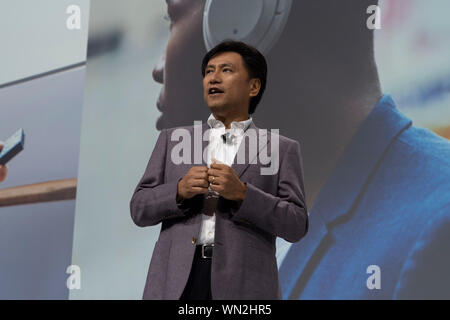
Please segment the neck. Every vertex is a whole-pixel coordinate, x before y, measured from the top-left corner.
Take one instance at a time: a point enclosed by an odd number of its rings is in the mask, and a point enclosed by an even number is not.
[[[259,109],[258,118],[261,126],[269,128],[280,128],[280,133],[301,142],[307,207],[311,210],[319,193],[332,172],[349,143],[382,95],[377,77],[370,79],[354,76],[361,81],[358,87],[354,86],[350,89],[345,86],[341,86],[341,82],[348,82],[348,76],[334,77],[321,75],[320,79],[314,79],[319,76],[312,72],[305,72],[304,78],[296,78],[295,82],[287,82],[273,94],[269,91],[265,97],[264,103]],[[279,106],[276,112],[272,106]],[[317,86],[317,82],[323,84],[323,86]],[[279,72],[276,67],[273,73]],[[280,79],[287,76],[279,75]],[[272,77],[277,78],[276,74]]]
[[[311,129],[311,122],[308,129],[304,130],[300,129],[300,134],[302,143],[305,169],[305,187],[307,191],[307,199],[308,207],[312,208],[315,201],[322,188],[337,165],[341,157],[357,132],[365,120],[371,112],[382,95],[381,92],[373,92],[363,96],[350,98],[350,97],[341,100],[337,99],[334,101],[320,102],[314,106],[318,108],[314,117],[309,119],[312,123],[321,124]],[[298,126],[303,127],[307,126],[306,120]],[[334,110],[329,110],[332,108],[337,108]]]
[[[372,51],[353,51],[352,55],[335,55],[322,45],[312,46],[305,45],[309,48],[316,47],[324,49],[312,52],[297,50],[293,50],[290,36],[286,41],[280,43],[278,50],[272,50],[268,56],[272,79],[295,79],[295,81],[285,81],[281,84],[275,85],[275,89],[266,92],[262,106],[258,108],[258,120],[261,126],[269,128],[280,128],[280,133],[299,141],[301,145],[304,170],[304,178],[307,206],[311,210],[318,195],[339,161],[351,140],[374,107],[382,95],[376,66]],[[295,36],[315,42],[317,37],[311,38],[304,30],[304,34]],[[294,65],[287,68],[286,61],[298,61]],[[273,106],[278,106],[276,112]]]

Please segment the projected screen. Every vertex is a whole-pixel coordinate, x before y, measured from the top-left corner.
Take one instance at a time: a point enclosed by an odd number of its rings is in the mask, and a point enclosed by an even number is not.
[[[70,292],[70,299],[140,299],[146,283],[149,264],[162,225],[140,228],[131,221],[129,203],[135,187],[143,174],[161,129],[192,125],[196,120],[205,122],[211,113],[203,99],[201,61],[209,48],[227,37],[243,40],[263,51],[268,65],[267,90],[252,117],[258,128],[279,129],[280,134],[298,141],[301,147],[307,206],[310,220],[308,234],[298,242],[292,244],[279,236],[276,240],[276,256],[283,299],[386,299],[448,296],[448,277],[443,267],[449,265],[448,247],[449,205],[450,72],[449,47],[450,24],[446,13],[450,8],[448,1],[383,0],[377,6],[375,1],[293,1],[283,23],[274,23],[267,30],[260,27],[264,16],[256,7],[238,6],[237,1],[178,1],[129,1],[125,7],[120,1],[100,0],[91,2],[85,99],[82,125],[78,191],[77,195],[72,263],[82,269],[82,288]]]

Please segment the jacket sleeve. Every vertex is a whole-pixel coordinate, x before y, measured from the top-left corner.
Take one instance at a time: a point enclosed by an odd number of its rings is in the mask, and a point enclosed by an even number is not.
[[[179,180],[165,183],[165,177],[167,150],[168,141],[167,140],[167,130],[163,129],[160,133],[154,149],[151,156],[143,176],[139,182],[130,201],[130,208],[131,216],[135,224],[142,227],[155,225],[166,219],[176,218],[184,216],[188,209],[186,200],[180,203],[176,202],[177,189]]]
[[[293,243],[298,241],[307,233],[308,227],[308,217],[305,199],[302,164],[301,159],[300,147],[299,142],[295,141],[289,144],[288,149],[285,153],[279,167],[278,191],[277,196],[267,193],[248,182],[246,184],[247,188],[245,197],[237,210],[233,214],[232,220],[246,223],[257,227],[273,235],[284,238],[285,240]]]

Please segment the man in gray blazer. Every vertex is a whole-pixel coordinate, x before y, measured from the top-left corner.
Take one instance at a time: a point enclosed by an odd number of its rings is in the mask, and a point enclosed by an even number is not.
[[[202,70],[205,101],[212,113],[205,124],[162,130],[143,176],[136,188],[130,203],[131,215],[136,225],[143,227],[161,224],[161,231],[153,252],[143,296],[144,299],[281,299],[275,252],[275,242],[277,235],[290,242],[298,242],[308,231],[308,216],[306,207],[300,147],[298,142],[278,134],[257,128],[249,114],[253,114],[265,88],[267,68],[264,56],[254,48],[241,42],[225,41],[208,52],[203,59]]]

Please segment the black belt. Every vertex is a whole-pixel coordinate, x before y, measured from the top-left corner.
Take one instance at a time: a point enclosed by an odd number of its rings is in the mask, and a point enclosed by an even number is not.
[[[196,251],[200,254],[201,258],[208,259],[212,258],[214,244],[205,244],[203,245],[197,245],[196,247]]]

